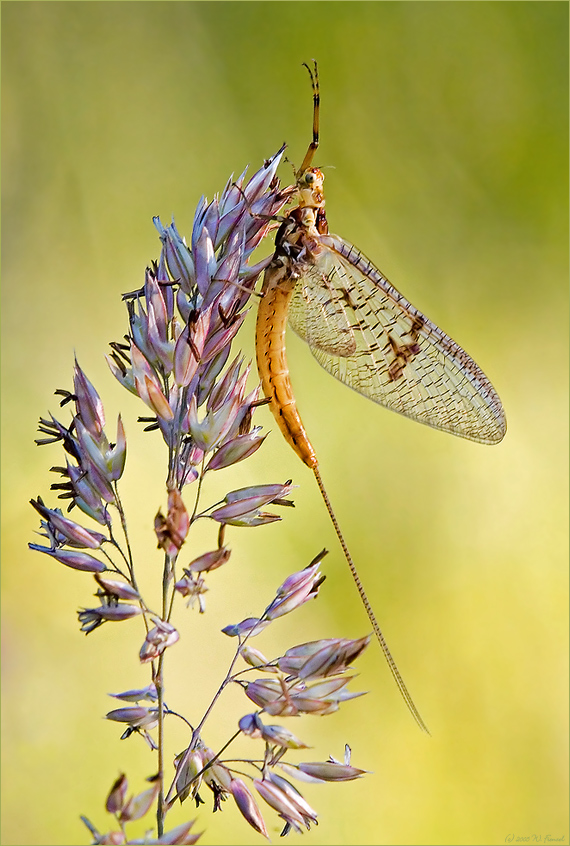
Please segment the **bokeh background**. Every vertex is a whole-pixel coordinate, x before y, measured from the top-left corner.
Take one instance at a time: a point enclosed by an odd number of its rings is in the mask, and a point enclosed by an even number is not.
[[[135,621],[80,636],[75,613],[94,593],[91,578],[26,551],[38,521],[26,501],[40,493],[53,505],[48,467],[62,462],[60,449],[33,447],[37,418],[57,406],[53,389],[70,386],[74,351],[102,396],[111,422],[122,409],[129,437],[128,471],[123,486],[144,584],[155,591],[160,563],[150,525],[163,501],[164,451],[158,436],[142,436],[134,419],[143,409],[114,382],[102,357],[108,341],[122,336],[127,325],[119,294],[140,286],[146,264],[160,252],[151,217],[157,213],[187,234],[200,195],[211,197],[248,163],[255,169],[286,140],[291,161],[299,165],[309,140],[312,96],[302,61],[319,59],[322,93],[322,142],[317,163],[325,168],[330,229],[355,242],[413,302],[466,348],[490,376],[504,401],[509,427],[504,443],[492,448],[461,441],[392,415],[348,390],[320,370],[301,341],[290,338],[290,367],[304,421],[319,455],[322,472],[384,632],[433,737],[423,737],[408,715],[375,644],[361,660],[356,688],[370,692],[328,718],[282,721],[313,747],[308,759],[321,760],[351,744],[354,764],[372,772],[357,783],[303,788],[321,821],[302,842],[316,844],[454,844],[567,841],[567,102],[568,5],[555,2],[3,3],[3,693],[2,844],[76,844],[90,840],[77,815],[84,812],[103,831],[110,827],[103,800],[118,771],[125,771],[137,792],[156,765],[142,740],[119,741],[119,730],[101,717],[113,705],[106,693],[147,683],[147,671],[136,664],[141,632]],[[219,683],[233,646],[218,629],[262,609],[282,579],[328,546],[327,579],[320,599],[275,625],[256,644],[271,655],[296,642],[325,636],[360,636],[369,630],[310,473],[281,439],[266,408],[257,420],[273,432],[257,456],[210,484],[211,499],[236,486],[294,478],[296,507],[276,526],[231,531],[232,563],[212,576],[206,616],[181,610],[176,618],[184,638],[169,656],[167,703],[196,721]],[[212,818],[208,796],[197,826],[210,844],[259,842],[230,802]],[[212,747],[223,744],[248,706],[236,691],[218,707],[206,736]],[[239,339],[247,357],[253,354],[253,315]],[[195,540],[197,552],[209,548],[214,533],[207,527]],[[186,736],[173,726],[170,752],[183,747]],[[196,815],[187,804],[173,813],[173,823]],[[267,811],[273,840],[281,827]],[[282,165],[282,179],[291,180],[291,164]]]

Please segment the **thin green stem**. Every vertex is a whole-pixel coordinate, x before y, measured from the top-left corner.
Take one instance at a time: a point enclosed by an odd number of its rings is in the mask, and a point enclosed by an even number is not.
[[[175,773],[165,800],[166,804],[170,805],[172,801],[171,795],[176,783],[177,778],[185,765],[189,756],[195,747],[200,737],[201,730],[219,698],[228,684],[234,680],[233,669],[239,657],[241,648],[247,641],[251,635],[250,631],[239,644],[233,657],[227,672],[226,676],[223,680],[199,723],[193,732],[192,738],[189,745],[177,765]],[[265,615],[265,612],[260,619],[261,621]]]
[[[190,525],[195,521],[199,503],[202,487],[203,482],[205,474],[205,455],[202,460],[199,478],[198,479],[195,501],[193,510],[192,514],[190,518]]]
[[[128,581],[129,581],[129,578],[120,568],[113,560],[107,551],[102,547],[99,550],[107,560],[111,566],[109,570],[117,573]],[[122,551],[112,536],[110,542],[119,551],[125,560],[126,560]]]
[[[127,549],[127,556],[124,552],[119,544],[111,533],[111,540],[123,558],[127,566],[129,573],[129,580],[132,586],[140,595],[140,591],[136,579],[134,567],[134,560],[130,543],[126,519],[126,517],[119,494],[117,482],[114,484],[115,500],[115,504],[120,516],[123,533]],[[148,635],[149,627],[147,616],[148,609],[141,596],[139,603],[142,610],[144,623]]]
[[[120,546],[117,543],[117,547],[122,554],[129,571],[129,573],[133,587],[138,591],[138,587],[136,581],[136,577],[134,571],[134,562],[128,531],[125,513],[122,504],[119,494],[117,485],[115,482],[114,489],[116,499],[115,503],[120,516],[122,528],[127,549],[128,556],[125,556]]]
[[[164,831],[165,804],[164,799],[164,699],[163,666],[164,652],[159,656],[158,665],[154,680],[158,696],[158,774],[160,785],[157,802],[157,829],[158,837],[161,837]]]

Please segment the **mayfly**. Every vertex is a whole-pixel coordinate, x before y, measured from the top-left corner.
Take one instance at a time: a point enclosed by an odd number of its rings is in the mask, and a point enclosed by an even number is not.
[[[359,393],[388,408],[430,426],[480,443],[495,444],[502,440],[507,426],[501,402],[491,383],[469,355],[399,293],[384,275],[350,243],[328,231],[323,190],[323,172],[311,164],[319,143],[319,87],[316,61],[313,70],[307,65],[313,88],[313,137],[296,177],[295,205],[282,222],[276,236],[274,256],[265,273],[257,317],[256,338],[257,363],[263,390],[285,439],[314,474],[366,612],[403,699],[422,730],[428,731],[407,689],[378,624],[341,531],[321,477],[317,459],[298,412],[289,376],[285,347],[286,321],[309,345],[313,356],[327,371]]]

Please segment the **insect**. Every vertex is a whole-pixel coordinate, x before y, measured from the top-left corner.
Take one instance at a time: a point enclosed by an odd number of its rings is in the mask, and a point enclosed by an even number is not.
[[[316,455],[297,410],[286,359],[285,338],[286,322],[308,343],[314,357],[328,372],[361,394],[390,409],[428,425],[474,441],[489,444],[501,442],[506,430],[506,420],[500,399],[489,380],[468,354],[439,328],[412,305],[393,287],[384,275],[350,243],[328,231],[323,188],[323,171],[311,165],[319,143],[320,101],[317,62],[312,69],[307,66],[313,86],[313,136],[304,159],[296,175],[296,205],[287,214],[277,233],[273,258],[265,273],[257,317],[256,357],[263,390],[284,437],[307,466],[312,469],[362,601],[399,691],[420,727],[428,731],[406,687],[377,622],[323,484]]]

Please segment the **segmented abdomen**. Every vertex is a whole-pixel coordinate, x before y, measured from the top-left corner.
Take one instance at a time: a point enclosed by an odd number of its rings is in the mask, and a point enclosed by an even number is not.
[[[285,345],[285,334],[289,304],[295,285],[285,266],[279,266],[272,263],[266,271],[262,291],[262,296],[258,309],[256,331],[256,350],[257,364],[264,394],[270,401],[270,407],[285,438],[306,465],[314,469],[318,464],[315,452],[309,440],[297,409],[290,380]]]

